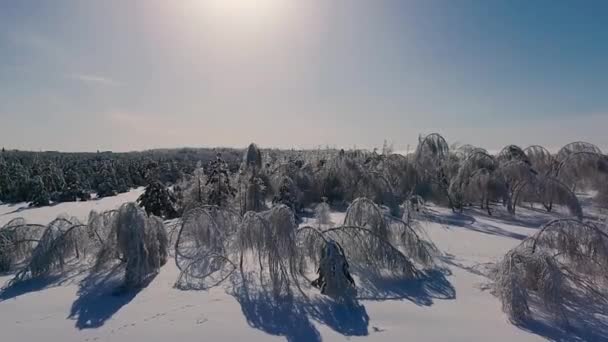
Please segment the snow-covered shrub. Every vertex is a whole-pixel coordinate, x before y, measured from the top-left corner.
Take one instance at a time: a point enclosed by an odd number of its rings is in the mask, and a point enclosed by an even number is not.
[[[498,153],[497,158],[500,163],[505,163],[515,161],[523,162],[530,165],[530,161],[529,161],[528,157],[522,148],[516,145],[507,145]]]
[[[32,252],[36,246],[45,228],[44,226],[27,224],[25,220],[21,218],[17,218],[10,221],[0,228],[0,272],[5,272],[14,270],[16,266],[31,256]]]
[[[390,237],[389,236],[388,225],[386,221],[384,212],[372,201],[366,198],[358,198],[351,203],[351,204],[348,208],[345,216],[344,223],[345,226],[355,226],[369,229],[380,237],[388,241]]]
[[[216,253],[220,255],[226,255],[233,235],[240,224],[240,216],[232,211],[213,206],[199,206],[190,209],[183,214],[182,223],[175,246],[175,256],[178,267],[182,268],[191,261],[207,253]]]
[[[551,211],[553,204],[558,204],[566,206],[572,216],[582,220],[583,216],[582,208],[576,195],[564,184],[554,177],[548,176],[537,176],[532,180],[522,185],[514,194],[513,204],[517,204],[522,200],[526,200],[530,202],[538,202],[543,204],[548,211]]]
[[[531,167],[527,157],[523,160],[519,153],[514,153],[514,155],[510,157],[503,157],[498,160],[502,160],[499,165],[499,169],[496,171],[504,182],[505,186],[505,200],[508,211],[514,215],[517,202],[516,194],[524,187],[535,182],[537,174]]]
[[[406,256],[425,266],[432,265],[434,256],[436,253],[436,247],[428,241],[422,239],[411,224],[385,213],[373,202],[368,199],[363,198],[359,198],[352,203],[347,210],[344,222],[344,227],[355,227],[364,228],[372,233],[372,235],[364,233],[365,236],[358,239],[350,239],[340,244],[347,249],[351,256],[362,260],[369,259],[370,255],[374,255],[380,259],[385,258],[385,249],[387,243],[402,249]],[[350,233],[355,235],[360,234],[365,231],[357,229]]]
[[[379,169],[379,172],[388,183],[390,185],[389,189],[392,191],[395,201],[402,202],[409,198],[415,189],[419,177],[416,169],[416,165],[413,154],[406,156],[395,154],[391,154],[387,156],[383,156],[376,168]]]
[[[120,208],[116,216],[116,237],[118,251],[126,263],[124,285],[127,290],[144,286],[149,277],[157,273],[162,265],[166,262],[168,238],[164,225],[160,219],[153,217],[148,217],[146,213],[134,203],[127,203]]]
[[[35,248],[34,248],[26,266],[18,271],[13,280],[14,282],[48,275],[56,271],[62,271],[67,263],[74,259],[86,260],[87,254],[91,249],[93,242],[93,236],[87,231],[87,225],[80,223],[77,219],[73,218],[59,217],[47,225],[42,235]]]
[[[284,205],[280,205],[259,214],[251,212],[246,215],[238,235],[240,249],[241,265],[244,252],[251,251],[258,259],[261,274],[269,278],[274,295],[277,296],[291,292],[290,284],[294,279],[297,283],[296,274],[297,253],[296,240],[296,232],[297,226],[294,219],[294,215],[290,208]],[[268,273],[261,273],[265,268]]]
[[[506,196],[506,185],[503,176],[498,172],[499,164],[495,158],[484,151],[476,149],[468,152],[465,158],[460,165],[458,172],[450,181],[449,193],[455,207],[462,209],[467,204],[479,202],[482,208],[485,206],[490,214],[490,201],[501,199]]]
[[[599,177],[606,177],[608,174],[608,161],[599,148],[593,144],[582,142],[575,142],[566,145],[560,149],[556,156],[553,171],[553,176],[558,179],[567,186],[574,191],[578,185],[585,187],[592,183],[596,183]]]
[[[216,277],[229,260],[228,257],[234,247],[234,237],[240,225],[241,219],[239,214],[230,210],[212,206],[197,206],[186,211],[182,220],[175,245],[175,261],[181,272],[180,276],[175,286],[182,289],[193,288],[201,289],[210,286],[209,282],[219,282],[225,278],[221,277],[216,281],[208,279],[212,275]]]
[[[578,292],[590,297],[603,300],[608,299],[605,286],[608,275],[608,234],[596,225],[572,219],[558,219],[548,223],[535,234],[522,241],[520,245],[509,251],[497,265],[492,275],[494,280],[494,292],[502,301],[503,309],[514,322],[524,321],[530,313],[530,301],[533,296],[538,296],[546,310],[554,314],[561,320],[567,317],[566,303]]]
[[[315,217],[319,226],[328,226],[332,224],[330,213],[331,208],[330,207],[326,202],[318,203],[315,207]]]
[[[539,175],[545,176],[551,174],[552,171],[555,165],[555,159],[553,155],[545,148],[541,146],[537,145],[532,145],[524,149],[524,152],[532,167]]]
[[[95,264],[95,268],[98,269],[104,266],[109,262],[121,258],[117,249],[116,220],[117,210],[106,211],[99,213],[93,210],[89,213],[88,224],[88,229],[95,237],[99,242],[100,245],[97,251]]]
[[[457,155],[450,153],[450,149],[445,139],[437,133],[433,133],[423,137],[419,137],[419,142],[414,155],[416,167],[418,171],[419,179],[417,186],[416,193],[420,193],[424,188],[427,193],[423,195],[432,198],[439,202],[447,200],[449,206],[454,209],[454,204],[449,192],[450,180],[458,169],[459,160]]]
[[[421,267],[433,266],[433,260],[437,250],[432,243],[421,238],[414,228],[404,221],[393,217],[383,211],[374,203],[368,199],[360,198],[353,202],[347,211],[344,225],[326,229],[322,231],[309,226],[298,229],[299,267],[300,273],[304,275],[311,271],[306,267],[310,264],[317,265],[322,269],[340,261],[336,260],[330,262],[324,259],[328,248],[333,248],[335,242],[339,248],[339,253],[333,253],[334,256],[343,255],[346,263],[353,265],[367,277],[371,273],[381,277],[396,277],[410,279],[416,278],[421,274],[417,265]]]

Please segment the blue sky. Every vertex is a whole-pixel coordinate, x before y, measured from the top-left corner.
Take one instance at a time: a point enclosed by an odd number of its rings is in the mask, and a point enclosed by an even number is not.
[[[450,142],[469,143],[496,150],[507,144],[540,144],[555,149],[572,140],[586,140],[608,149],[608,1],[471,1],[257,0],[169,0],[44,1],[16,0],[0,2],[0,144],[8,148],[77,151],[111,150],[120,151],[183,146],[245,146],[250,142],[276,147],[356,146],[372,148],[389,139],[397,149],[414,148],[418,134],[441,132]]]

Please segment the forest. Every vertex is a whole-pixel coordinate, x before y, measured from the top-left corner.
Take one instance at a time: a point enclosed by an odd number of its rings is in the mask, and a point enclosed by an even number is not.
[[[153,176],[165,184],[173,184],[215,158],[215,154],[220,151],[233,170],[237,169],[241,153],[230,149],[197,149],[153,150],[141,152],[119,153],[106,152],[86,153],[34,152],[3,149],[0,153],[0,202],[8,203],[29,202],[34,206],[43,206],[51,203],[90,200],[93,193],[99,198],[110,196],[125,192],[132,188],[146,185],[148,177]]]

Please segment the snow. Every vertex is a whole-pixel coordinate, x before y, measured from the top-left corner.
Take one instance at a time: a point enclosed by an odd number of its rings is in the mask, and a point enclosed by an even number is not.
[[[67,214],[71,217],[76,217],[82,220],[86,220],[91,210],[95,210],[99,212],[116,209],[123,203],[136,201],[139,196],[144,192],[144,188],[141,187],[116,196],[81,202],[67,202],[59,203],[49,206],[37,208],[33,208],[29,207],[28,203],[8,204],[4,204],[0,205],[0,227],[13,219],[21,217],[26,218],[28,223],[37,224],[47,224],[61,214]]]
[[[511,324],[501,310],[500,301],[487,290],[488,279],[483,275],[484,265],[496,261],[553,216],[530,209],[518,208],[517,219],[499,211],[492,217],[477,209],[456,215],[446,208],[430,207],[435,219],[424,224],[426,232],[444,254],[442,259],[449,271],[439,292],[426,289],[400,289],[403,299],[385,300],[360,300],[361,306],[348,311],[332,305],[322,306],[316,316],[309,311],[291,308],[288,303],[259,300],[248,301],[219,287],[208,291],[183,291],[173,288],[179,272],[171,259],[148,287],[132,295],[112,296],[110,288],[95,288],[88,292],[81,290],[82,276],[46,283],[38,281],[13,291],[0,293],[0,329],[3,341],[162,341],[237,341],[341,341],[346,339],[357,341],[540,341],[548,337],[545,331],[526,331]],[[62,212],[85,218],[91,209],[99,210],[115,208],[124,202],[136,200],[142,190],[138,189],[125,194],[96,201],[59,204],[51,207],[30,209],[14,212],[19,206],[0,205],[0,224],[20,215],[34,223],[46,223]],[[334,223],[340,223],[345,213],[332,212],[331,218]],[[0,276],[0,282],[9,281],[11,275]]]

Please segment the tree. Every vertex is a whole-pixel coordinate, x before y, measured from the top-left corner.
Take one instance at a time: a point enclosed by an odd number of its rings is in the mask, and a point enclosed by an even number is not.
[[[176,216],[176,211],[175,207],[176,201],[175,197],[172,192],[167,189],[160,181],[151,181],[146,188],[144,193],[137,200],[140,207],[144,208],[147,214],[165,218],[172,218]]]
[[[208,167],[209,173],[206,185],[209,189],[208,196],[208,203],[220,207],[224,207],[229,205],[230,199],[236,195],[236,189],[231,185],[228,165],[222,158],[220,152],[216,156],[216,160],[210,163]]]
[[[13,162],[8,164],[6,172],[6,199],[10,202],[16,202],[27,201],[29,196],[30,175],[29,170],[25,168],[21,163]]]
[[[46,206],[50,204],[50,196],[46,188],[41,176],[36,176],[32,178],[30,188],[32,189],[31,206]]]
[[[95,189],[99,198],[104,197],[113,196],[117,194],[117,189],[118,187],[114,169],[110,162],[105,162],[101,164],[100,169],[95,176],[96,180],[96,185]]]
[[[85,201],[90,199],[90,195],[85,189],[80,176],[75,170],[70,170],[66,172],[65,180],[66,184],[64,189],[60,198],[61,201],[75,201],[80,200]]]
[[[281,204],[285,205],[291,209],[295,215],[297,208],[297,202],[296,190],[295,185],[292,179],[288,177],[284,177],[281,182],[277,195],[273,198],[272,203],[276,205],[277,204]]]
[[[338,299],[347,300],[354,298],[356,295],[356,290],[355,283],[349,271],[349,265],[343,250],[339,243],[332,240],[328,240],[323,249],[318,270],[318,278],[312,282],[312,285],[320,289],[322,294]]]
[[[49,194],[61,192],[65,188],[66,184],[64,176],[63,171],[52,162],[43,166],[40,174]]]

